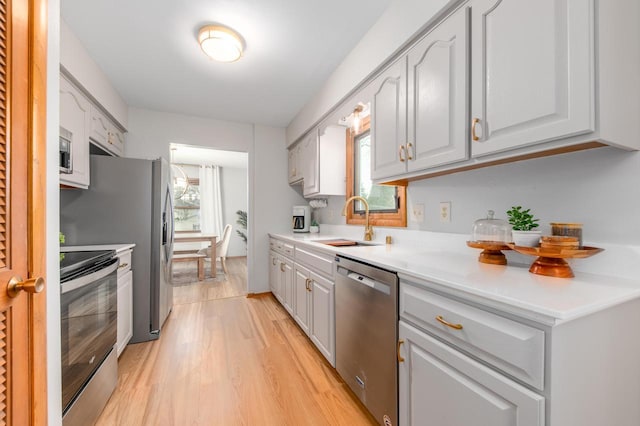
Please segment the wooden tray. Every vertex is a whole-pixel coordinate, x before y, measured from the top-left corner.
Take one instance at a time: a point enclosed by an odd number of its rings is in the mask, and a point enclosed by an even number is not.
[[[502,252],[502,250],[512,250],[509,246],[503,243],[488,241],[467,241],[467,245],[472,248],[483,249],[479,256],[478,261],[482,263],[498,265],[506,265],[507,261],[506,257]]]
[[[587,258],[603,251],[604,249],[593,247],[584,246],[580,249],[553,248],[517,246],[511,243],[507,245],[514,251],[527,255],[538,256],[529,269],[530,272],[535,274],[560,278],[570,278],[574,277],[573,271],[569,265],[564,259],[576,258]]]

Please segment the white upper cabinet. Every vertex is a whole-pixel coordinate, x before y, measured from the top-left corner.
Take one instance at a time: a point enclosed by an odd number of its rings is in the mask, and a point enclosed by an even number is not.
[[[60,184],[82,188],[88,188],[90,181],[89,158],[89,134],[91,115],[91,104],[87,98],[65,78],[61,76],[60,81],[60,126],[71,133],[72,167],[73,170],[71,174],[60,173]]]
[[[301,170],[300,165],[300,143],[288,149],[288,180],[289,184],[298,183],[302,178]]]
[[[471,10],[472,70],[472,156],[479,156],[594,131],[594,12],[593,1],[587,0],[475,0],[470,3]]]
[[[336,125],[315,129],[308,134],[295,146],[289,150],[289,184],[297,183],[301,178],[303,183],[303,195],[307,198],[334,195],[345,195],[346,191],[346,127]]]
[[[314,130],[302,140],[300,147],[300,155],[302,168],[303,184],[303,191],[304,195],[319,192],[320,187],[319,176],[319,169],[318,165],[319,159],[319,139],[317,130]]]
[[[411,172],[468,159],[467,117],[468,109],[468,18],[467,9],[462,9],[443,22],[409,51],[408,56],[408,117],[407,170]]]
[[[377,180],[402,174],[406,171],[406,118],[407,114],[406,93],[407,60],[405,55],[380,74],[371,84],[373,88],[371,111],[372,168],[371,173],[372,179]]]

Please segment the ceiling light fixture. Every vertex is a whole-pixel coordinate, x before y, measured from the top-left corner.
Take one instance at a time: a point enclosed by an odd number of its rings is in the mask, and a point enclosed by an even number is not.
[[[221,62],[233,62],[238,60],[243,54],[243,44],[240,36],[232,30],[223,26],[217,25],[209,25],[199,29],[198,40],[200,45],[204,53],[212,59]]]

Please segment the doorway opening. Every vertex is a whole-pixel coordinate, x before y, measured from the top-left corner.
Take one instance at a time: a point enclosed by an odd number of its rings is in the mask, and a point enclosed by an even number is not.
[[[247,253],[248,177],[248,153],[222,150],[179,144],[171,144],[171,167],[174,202],[174,223],[175,237],[172,273],[174,304],[182,304],[247,295]]]

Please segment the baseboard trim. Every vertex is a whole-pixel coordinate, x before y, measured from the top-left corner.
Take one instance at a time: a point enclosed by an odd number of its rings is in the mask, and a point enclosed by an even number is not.
[[[266,297],[271,295],[272,294],[271,291],[266,291],[268,292],[254,293],[249,293],[245,296],[248,298],[253,298]]]

